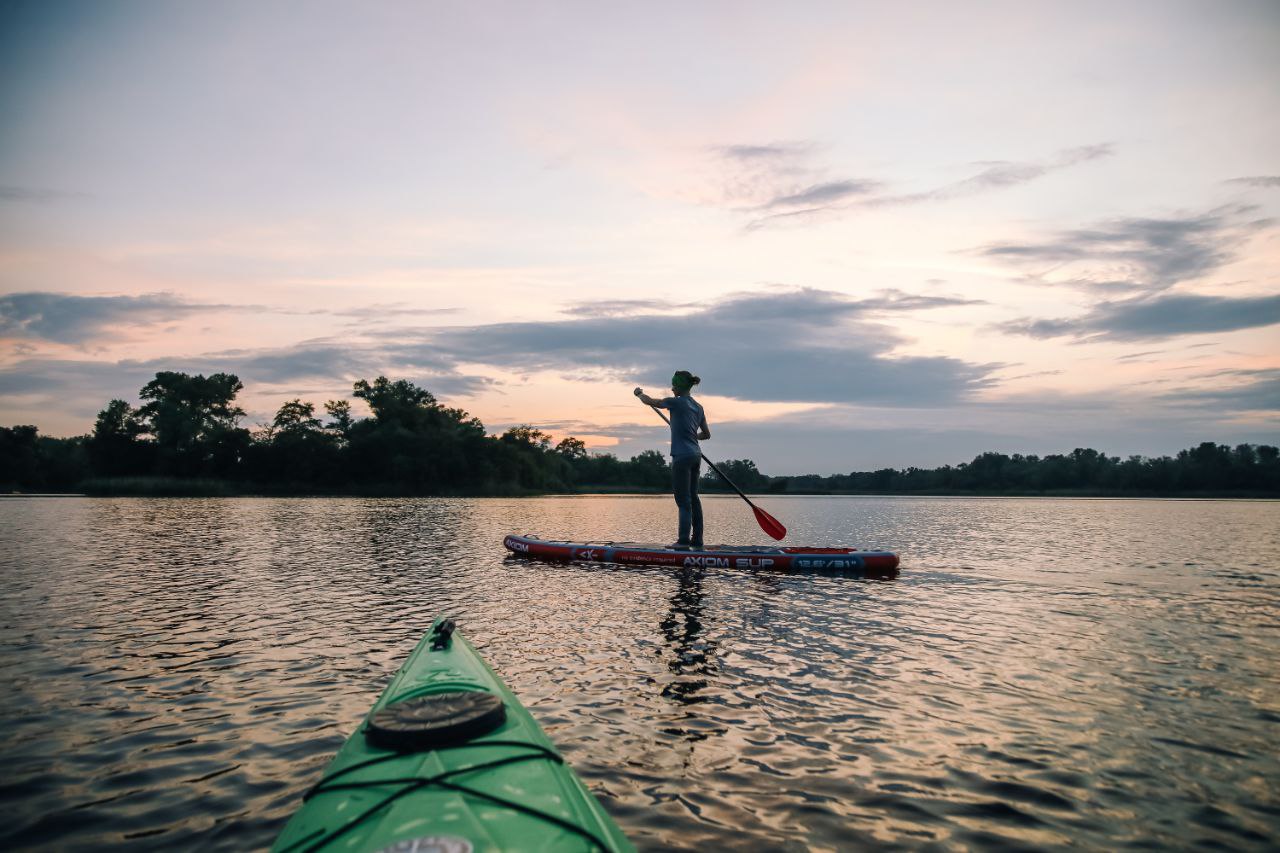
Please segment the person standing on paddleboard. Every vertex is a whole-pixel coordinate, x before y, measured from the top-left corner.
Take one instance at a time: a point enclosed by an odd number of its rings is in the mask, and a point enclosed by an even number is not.
[[[691,397],[691,390],[701,379],[682,369],[673,375],[671,385],[674,396],[661,399],[650,398],[638,386],[633,392],[644,404],[670,411],[671,447],[674,497],[679,509],[678,541],[671,547],[680,549],[703,548],[703,518],[698,489],[702,456],[698,440],[709,440],[711,435],[702,406]]]

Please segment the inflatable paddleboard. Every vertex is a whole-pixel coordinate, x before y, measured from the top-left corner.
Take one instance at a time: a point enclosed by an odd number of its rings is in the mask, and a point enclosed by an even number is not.
[[[532,558],[555,561],[583,561],[620,564],[789,571],[811,571],[850,574],[872,578],[892,578],[898,575],[899,556],[893,552],[838,548],[753,546],[743,547],[720,545],[691,550],[681,550],[662,545],[627,542],[578,542],[543,540],[534,535],[512,535],[505,536],[504,546],[515,554]]]

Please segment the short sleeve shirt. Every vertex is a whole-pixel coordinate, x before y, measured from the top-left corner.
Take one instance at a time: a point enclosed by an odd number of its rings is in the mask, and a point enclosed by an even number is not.
[[[671,430],[671,457],[701,456],[700,446],[697,437],[699,429],[705,424],[705,416],[702,406],[688,395],[664,398],[662,405],[670,412]]]

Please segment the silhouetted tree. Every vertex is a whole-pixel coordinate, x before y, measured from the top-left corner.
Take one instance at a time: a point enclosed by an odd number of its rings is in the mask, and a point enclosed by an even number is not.
[[[368,403],[375,417],[354,422],[349,428],[347,455],[351,477],[359,481],[393,484],[404,490],[430,493],[499,483],[495,454],[488,452],[484,424],[461,409],[441,406],[430,392],[405,380],[391,381],[380,375],[373,383],[361,379],[354,384],[354,395]]]
[[[389,381],[385,376],[379,376],[372,383],[362,379],[354,383],[354,396],[366,401],[378,422],[383,426],[396,425],[411,429],[421,425],[428,420],[431,414],[440,409],[434,396],[428,391],[406,380]]]
[[[250,441],[249,432],[237,425],[244,411],[233,403],[243,384],[233,374],[217,373],[208,377],[168,371],[160,373],[141,390],[140,397],[148,402],[138,412],[156,441],[159,473],[187,476],[207,475],[228,476],[235,474],[242,455]]]
[[[584,441],[571,436],[563,439],[556,445],[555,450],[558,454],[572,462],[576,462],[586,459],[588,455]]]
[[[338,436],[324,428],[316,417],[314,404],[295,399],[283,404],[247,455],[251,461],[247,474],[258,481],[297,484],[332,484],[340,482],[341,470],[338,449]]]
[[[529,425],[512,426],[498,437],[500,448],[501,469],[506,478],[527,489],[542,490],[564,490],[573,480],[574,469],[571,460],[552,449],[549,435]]]
[[[508,444],[544,451],[550,449],[550,436],[540,430],[528,425],[512,426],[500,436],[500,440]]]
[[[751,459],[718,461],[717,465],[732,482],[744,491],[761,491],[769,488],[770,478],[762,474]],[[703,472],[701,487],[705,490],[730,490],[730,486],[708,466]]]
[[[632,457],[628,465],[630,478],[630,484],[651,488],[668,488],[671,484],[671,468],[666,458],[661,452],[654,450],[646,450]]]
[[[0,426],[0,491],[69,491],[90,474],[84,437],[62,438],[39,436],[36,426],[21,425],[8,428]]]
[[[40,470],[40,482],[38,487],[49,491],[67,492],[76,490],[80,484],[92,474],[87,447],[87,436],[63,437],[38,436],[36,446],[37,463]]]
[[[350,401],[345,400],[331,400],[325,403],[324,408],[330,419],[326,427],[333,432],[345,443],[354,421],[351,411]]]
[[[150,473],[154,463],[155,443],[141,439],[149,431],[140,413],[124,400],[113,399],[98,415],[91,435],[87,443],[89,458],[94,473],[100,476],[124,476]]]
[[[272,424],[274,437],[291,434],[302,435],[319,432],[321,428],[320,422],[315,416],[315,406],[311,403],[305,403],[298,399],[294,399],[281,405],[273,419]]]
[[[38,428],[31,425],[19,425],[9,428],[0,426],[0,488],[9,491],[33,488],[40,481],[36,448]]]

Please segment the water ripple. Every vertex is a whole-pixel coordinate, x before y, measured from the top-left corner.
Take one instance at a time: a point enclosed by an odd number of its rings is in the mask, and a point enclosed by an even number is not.
[[[454,615],[641,849],[1058,848],[1191,847],[1266,848],[1280,832],[1280,767],[1274,747],[1280,714],[1280,504],[1262,502],[785,498],[769,502],[797,540],[900,550],[905,572],[895,583],[808,575],[538,564],[506,557],[502,534],[650,539],[670,534],[670,499],[620,496],[507,500],[0,500],[0,670],[5,680],[0,748],[9,770],[0,793],[11,819],[0,833],[3,848],[253,849],[265,847],[436,614]],[[708,525],[727,541],[756,541],[760,536],[735,499],[707,498]]]

